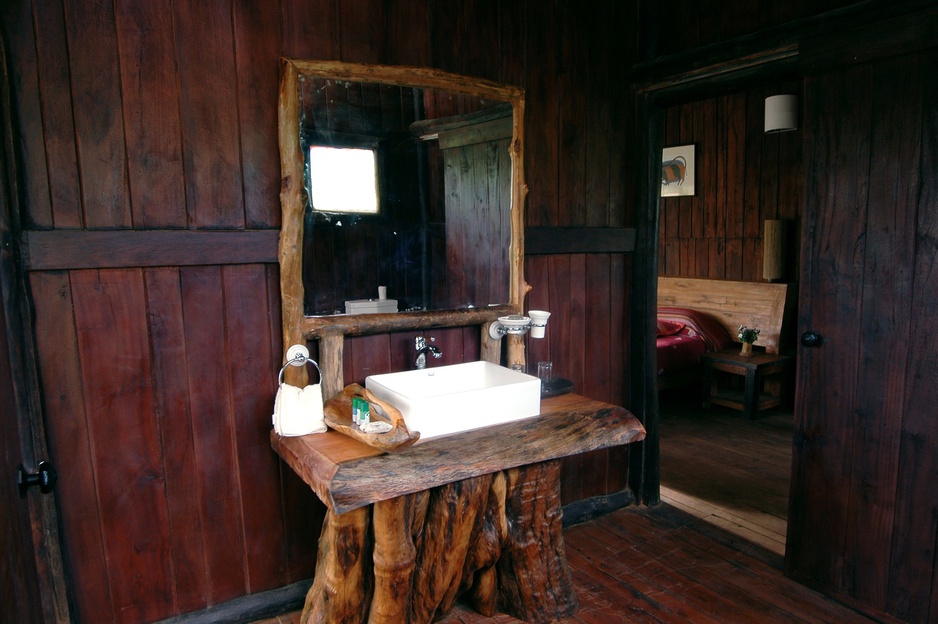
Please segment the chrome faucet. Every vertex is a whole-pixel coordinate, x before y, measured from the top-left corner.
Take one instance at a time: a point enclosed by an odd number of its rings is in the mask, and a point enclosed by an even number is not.
[[[416,352],[415,365],[415,369],[425,369],[426,367],[428,354],[437,359],[442,357],[442,351],[433,344],[429,344],[424,336],[419,336],[415,338],[415,348]],[[431,337],[429,342],[433,342],[435,339]]]

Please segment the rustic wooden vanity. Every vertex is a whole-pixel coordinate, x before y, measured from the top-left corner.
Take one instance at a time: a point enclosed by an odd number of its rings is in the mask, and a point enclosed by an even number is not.
[[[484,616],[501,611],[528,622],[548,622],[574,614],[578,605],[564,551],[559,483],[560,458],[588,451],[627,444],[644,438],[645,430],[632,414],[620,407],[570,394],[542,400],[539,417],[426,441],[398,453],[385,454],[336,431],[284,439],[271,432],[271,446],[313,490],[328,508],[321,534],[314,581],[306,600],[301,622],[431,622],[445,614],[462,595]]]
[[[279,109],[282,221],[279,252],[283,340],[284,347],[315,341],[323,396],[332,398],[345,389],[345,337],[433,329],[479,327],[479,359],[511,367],[526,364],[525,345],[521,334],[493,335],[488,329],[500,316],[523,313],[525,294],[531,289],[524,280],[524,203],[528,191],[524,175],[524,89],[426,68],[382,66],[283,58]],[[644,439],[644,427],[625,409],[573,394],[542,400],[540,416],[430,440],[389,455],[336,431],[291,438],[270,437],[273,448],[328,506],[320,539],[314,580],[301,618],[304,624],[327,622],[432,622],[450,610],[461,595],[487,616],[501,610],[527,622],[548,622],[571,615],[578,606],[564,551],[559,483],[560,458]],[[497,162],[510,186],[489,211],[479,210],[474,185],[461,177],[453,181],[442,209],[446,216],[447,258],[454,263],[453,275],[472,276],[463,286],[503,284],[497,291],[460,293],[439,308],[421,303],[415,311],[368,314],[319,314],[305,309],[307,262],[335,257],[331,252],[317,255],[315,245],[303,239],[309,195],[305,186],[305,157],[300,138],[300,119],[320,119],[306,104],[317,99],[301,97],[315,81],[350,81],[376,86],[435,91],[501,104],[511,111],[511,140],[502,135],[507,119],[497,120],[499,148],[477,150],[480,164],[501,149],[510,160],[509,168],[499,155]],[[307,381],[305,367],[289,368],[285,382],[302,387]],[[473,116],[471,136],[488,137],[491,128]],[[378,266],[371,256],[355,259],[355,267]],[[479,237],[498,223],[497,238]],[[353,283],[335,291],[346,295],[363,296],[352,292]],[[495,255],[505,260],[496,266],[487,263]]]

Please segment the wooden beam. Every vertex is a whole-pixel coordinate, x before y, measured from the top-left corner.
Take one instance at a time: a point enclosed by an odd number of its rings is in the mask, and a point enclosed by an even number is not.
[[[178,230],[115,230],[99,231],[65,230],[43,231],[24,231],[22,248],[25,267],[28,271],[166,266],[249,264],[258,263],[277,263],[280,230],[238,230],[234,231]]]
[[[880,20],[837,33],[820,35],[803,41],[799,58],[801,71],[805,76],[829,72],[834,68],[840,68],[936,47],[935,26],[938,21],[938,7],[929,7],[923,10],[898,16],[887,20]]]
[[[635,250],[636,232],[634,228],[592,228],[560,227],[527,227],[525,231],[526,255],[535,255],[585,253],[630,253]]]

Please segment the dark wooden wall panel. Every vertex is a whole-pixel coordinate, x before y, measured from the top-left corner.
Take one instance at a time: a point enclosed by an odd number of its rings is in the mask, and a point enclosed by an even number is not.
[[[696,146],[695,196],[691,197],[662,197],[660,207],[659,253],[659,275],[762,281],[762,230],[765,219],[786,219],[785,281],[796,282],[799,274],[801,205],[803,191],[800,159],[802,135],[800,131],[766,135],[763,131],[764,98],[777,93],[800,92],[799,85],[788,83],[669,107],[665,116],[665,146],[692,144]]]
[[[48,163],[48,191],[30,193],[30,198],[35,201],[32,219],[37,226],[67,228],[82,227],[82,198],[79,176],[74,114],[70,88],[70,74],[65,31],[65,16],[62,2],[41,3],[35,7],[35,19],[42,32],[47,34],[36,41],[36,56],[41,62],[42,71],[37,73],[37,67],[24,67],[24,78],[31,81],[38,77],[43,103],[35,102],[35,110],[22,121],[29,123],[43,123],[38,119],[40,110],[44,120],[45,140]],[[47,182],[42,178],[36,178],[27,188],[33,189],[35,184]],[[30,26],[20,24],[31,36],[34,31]],[[36,156],[36,151],[28,151],[26,157]]]
[[[239,0],[234,3],[234,35],[238,92],[237,100],[238,110],[241,169],[244,196],[245,228],[280,227],[279,197],[280,183],[279,148],[270,138],[277,130],[277,103],[268,95],[279,88],[279,58],[282,44],[280,16],[268,0]]]
[[[938,203],[938,177],[922,170],[921,163],[934,163],[938,157],[938,116],[934,107],[938,99],[938,84],[931,79],[923,84],[924,113],[919,137],[908,137],[913,143],[921,141],[917,170],[921,173],[918,189],[918,201],[921,206],[931,206],[932,210],[919,210],[916,217],[911,263],[915,274],[914,290],[909,301],[909,340],[918,347],[909,352],[903,390],[906,407],[898,443],[902,469],[897,474],[895,510],[893,533],[902,538],[893,540],[887,580],[886,610],[905,618],[917,617],[928,622],[938,620],[938,581],[934,570],[935,536],[938,532],[938,518],[934,514],[924,515],[922,511],[938,509],[938,494],[933,476],[938,470],[938,455],[934,452],[935,426],[934,414],[938,399],[938,346],[935,332],[931,331],[938,290],[935,244],[938,239],[938,216],[934,208]],[[938,71],[938,55],[932,53],[920,60],[925,76],[934,76]]]
[[[243,500],[238,481],[234,429],[232,419],[232,383],[229,362],[243,355],[229,352],[226,336],[225,295],[220,267],[188,268],[180,273],[184,332],[187,345],[186,361],[196,469],[191,481],[200,492],[199,514],[202,521],[208,576],[208,604],[215,604],[242,594],[246,585],[246,562],[244,558]]]
[[[180,90],[179,106],[182,122],[183,162],[186,173],[186,197],[189,222],[194,227],[217,228],[243,228],[245,221],[243,202],[243,182],[241,178],[238,127],[237,84],[232,29],[232,14],[230,2],[173,2],[176,49]]]
[[[89,0],[88,4],[66,3],[66,41],[71,42],[70,49],[82,48],[82,54],[68,54],[71,84],[79,86],[71,92],[75,128],[78,162],[108,163],[106,167],[79,167],[80,174],[83,224],[90,229],[131,227],[132,221],[127,174],[127,158],[123,120],[120,107],[121,95],[119,51],[117,45],[113,4],[110,0]]]
[[[760,32],[795,20],[807,18],[855,4],[854,0],[796,0],[789,2],[740,2],[728,3],[717,0],[676,0],[663,8],[658,3],[642,2],[643,22],[648,27],[641,35],[646,42],[643,56],[648,60],[688,51],[703,46],[720,43],[736,37],[755,35]]]
[[[255,443],[269,433],[270,398],[275,389],[275,382],[269,371],[279,367],[281,359],[280,339],[269,322],[267,309],[255,301],[273,303],[277,300],[270,295],[279,295],[279,281],[273,268],[255,265],[225,267],[222,277],[225,295],[226,330],[229,346],[227,366],[231,372],[232,392],[232,405],[237,473],[244,510],[245,534],[246,588],[251,593],[278,587],[287,583],[284,546],[279,494],[273,485],[278,481],[278,461],[265,446]]]
[[[128,232],[125,247],[152,234],[181,229],[268,232],[280,227],[277,101],[280,56],[424,65],[522,85],[526,90],[527,226],[633,228],[628,150],[632,111],[626,80],[637,26],[622,2],[599,3],[588,12],[572,2],[380,0],[246,1],[18,0],[3,4],[4,44],[10,50],[22,185],[22,222],[27,230]],[[310,577],[323,507],[301,481],[274,458],[267,441],[277,371],[282,355],[277,267],[258,258],[208,251],[188,255],[206,261],[180,265],[116,260],[98,237],[90,245],[28,276],[33,299],[41,390],[51,454],[60,469],[59,496],[64,553],[75,618],[84,621],[155,621]],[[530,307],[552,311],[547,340],[530,341],[530,362],[547,359],[585,395],[626,405],[628,254],[548,254],[529,259]],[[348,340],[345,365],[347,381],[412,366],[414,331]],[[625,489],[628,451],[618,450],[570,460],[564,470],[564,502]],[[444,353],[436,365],[479,359],[479,327],[427,331]],[[108,258],[101,267],[87,258]]]
[[[203,523],[199,509],[199,490],[192,486],[192,477],[198,473],[194,447],[186,359],[186,346],[179,269],[175,268],[148,269],[145,275],[153,356],[154,410],[158,417],[160,438],[165,469],[166,504],[171,518],[175,519],[169,541],[175,593],[176,608],[181,612],[195,611],[206,603],[208,577],[205,565],[205,547],[202,539]]]
[[[130,188],[130,204],[133,210],[133,223],[138,228],[184,228],[187,224],[178,97],[179,93],[173,49],[174,34],[171,7],[169,1],[144,3],[125,0],[114,3],[117,40],[120,50],[138,50],[136,63],[120,63],[123,124],[126,133],[128,177],[133,183]]]
[[[339,12],[339,26],[340,60],[348,62],[382,62],[375,59],[382,59],[385,48],[384,42],[385,32],[384,26],[385,20],[385,13],[383,3],[378,3],[371,0],[346,0],[337,4]]]
[[[544,339],[527,338],[529,372],[535,374],[537,361],[553,361],[555,375],[572,381],[576,391],[589,396],[603,396],[612,403],[627,404],[624,355],[628,348],[623,326],[612,326],[607,330],[596,320],[607,315],[623,314],[627,304],[627,293],[624,287],[628,268],[622,254],[574,254],[566,256],[534,256],[526,258],[525,267],[526,280],[534,287],[528,298],[529,309],[544,309],[552,312]],[[595,453],[564,460],[561,495],[565,503],[591,496],[608,494],[624,488],[626,472],[620,468],[628,456],[619,452],[615,454]],[[578,350],[576,357],[566,357],[567,350]]]
[[[561,147],[557,138],[560,104],[558,96],[558,53],[550,49],[559,38],[556,2],[542,3],[536,11],[526,12],[525,54],[528,68],[537,67],[534,71],[528,69],[525,82],[527,110],[525,120],[526,127],[525,146],[526,166],[525,175],[529,190],[525,209],[526,225],[533,226],[560,225],[557,191],[557,181],[559,177]]]
[[[172,601],[168,551],[169,518],[163,495],[163,474],[155,414],[152,409],[151,361],[146,326],[145,295],[141,271],[137,269],[75,271],[70,275],[70,282],[84,395],[84,406],[96,497],[98,501],[102,533],[108,537],[104,544],[109,580],[109,594],[117,619],[128,622],[152,620],[160,615]],[[140,501],[151,502],[145,512],[139,507]],[[150,579],[146,584],[138,583],[139,578]]]
[[[73,318],[73,302],[68,273],[36,273],[31,276],[31,286],[36,313],[35,326],[40,371],[44,371],[44,414],[47,424],[51,456],[62,470],[60,459],[66,459],[67,473],[63,474],[58,486],[57,499],[64,529],[63,545],[65,561],[70,577],[71,590],[76,610],[103,621],[114,621],[114,611],[109,594],[104,542],[107,537],[101,529],[103,523],[96,499],[91,444],[86,414],[76,327]],[[154,582],[148,578],[145,583]]]
[[[385,25],[386,49],[380,62],[394,65],[429,66],[429,39],[428,35],[430,7],[428,3],[408,0],[386,0],[386,21]]]

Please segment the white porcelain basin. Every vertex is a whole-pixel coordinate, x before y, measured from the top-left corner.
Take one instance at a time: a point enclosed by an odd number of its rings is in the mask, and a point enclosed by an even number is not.
[[[409,430],[420,432],[420,440],[441,436],[536,416],[540,411],[540,380],[535,377],[484,361],[478,361],[432,368],[368,376],[364,382],[367,389],[400,410]]]

